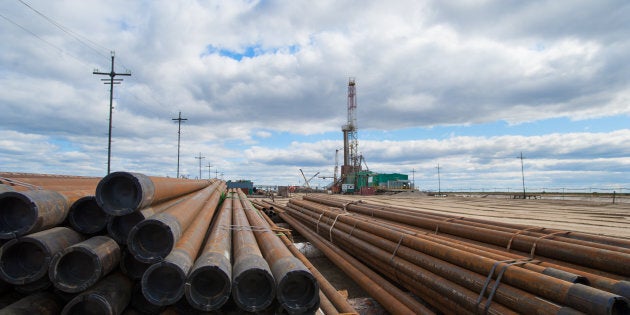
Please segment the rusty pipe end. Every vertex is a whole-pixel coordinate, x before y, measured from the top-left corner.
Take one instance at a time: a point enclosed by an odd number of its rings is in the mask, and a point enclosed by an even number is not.
[[[33,190],[21,192],[5,192],[0,194],[0,229],[0,239],[9,239],[48,228],[61,222],[65,219],[68,208],[68,203],[65,197],[57,192],[46,190]]]
[[[176,220],[160,220],[151,218],[142,221],[134,226],[129,233],[127,243],[129,251],[133,254],[135,258],[142,262],[149,263],[155,263],[168,256],[177,241],[176,236],[181,235],[181,230]]]
[[[209,311],[218,310],[228,301],[231,294],[231,267],[229,259],[225,256],[218,253],[211,252],[200,257],[186,281],[185,292],[188,302],[196,309],[204,311]]]
[[[55,287],[62,291],[70,293],[77,293],[85,290],[100,279],[103,266],[97,254],[85,247],[79,246],[71,246],[65,250],[54,255],[49,268],[49,276]]]
[[[541,273],[543,274],[572,283],[577,283],[586,285],[590,285],[590,281],[586,277],[565,271],[557,269],[552,267],[548,267]]]
[[[630,299],[630,281],[623,280],[619,281],[614,285],[613,286],[611,292],[612,292],[621,296],[625,297],[626,299]]]
[[[315,312],[319,306],[319,286],[316,279],[297,258],[290,256],[276,261],[272,267],[274,274],[278,280],[278,284],[277,299],[285,310],[291,314],[299,314]]]
[[[275,286],[275,282],[266,262],[261,256],[253,255],[249,255],[248,257],[244,257],[235,264],[233,269],[234,275],[232,285],[232,297],[238,307],[246,311],[255,312],[263,310],[270,306],[274,299],[276,290]]]
[[[32,238],[23,238],[21,239],[14,239],[4,244],[0,250],[0,277],[7,282],[15,285],[19,285],[31,283],[43,277],[47,274],[52,254],[48,248],[39,240]]]
[[[99,205],[97,204],[95,196],[86,196],[79,199],[72,204],[68,213],[68,222],[71,227],[78,232],[85,234],[95,234],[104,230],[108,223],[110,215],[103,211]]]
[[[629,300],[621,296],[608,292],[600,290],[581,284],[573,284],[568,291],[567,296],[566,304],[575,309],[588,313],[609,314],[613,315],[620,314],[630,314],[630,309]]]
[[[179,300],[184,294],[184,288],[186,277],[185,272],[176,264],[167,261],[163,261],[150,266],[142,277],[141,282],[142,292],[145,298],[152,304],[163,306],[173,304]]]
[[[112,306],[107,299],[102,296],[98,294],[83,294],[74,298],[67,303],[63,309],[61,313],[62,315],[73,314],[116,314],[116,310],[114,310]]]
[[[117,243],[122,244],[126,244],[129,234],[133,227],[145,219],[145,216],[141,212],[137,211],[126,215],[118,216],[110,216],[108,221],[107,226],[108,235],[114,239]]]
[[[140,280],[145,271],[151,266],[151,264],[142,262],[138,260],[127,250],[123,251],[120,263],[120,268],[123,273],[133,280]]]
[[[148,205],[152,202],[154,196],[155,188],[150,178],[144,174],[127,172],[113,172],[101,179],[97,185],[95,197],[98,204],[105,212],[111,215],[118,216],[128,214]]]

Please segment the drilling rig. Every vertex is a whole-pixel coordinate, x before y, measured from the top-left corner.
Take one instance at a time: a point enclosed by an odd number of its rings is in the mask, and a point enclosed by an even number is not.
[[[355,78],[351,77],[350,76],[348,86],[347,117],[347,123],[341,127],[342,129],[344,141],[344,162],[341,168],[341,179],[340,181],[347,191],[354,191],[357,183],[356,173],[361,170],[360,158],[358,152],[358,130],[356,114],[357,103],[356,94],[356,87]]]

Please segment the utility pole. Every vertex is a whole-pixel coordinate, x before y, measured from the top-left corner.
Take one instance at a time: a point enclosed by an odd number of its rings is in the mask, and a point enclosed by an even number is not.
[[[520,156],[516,158],[520,158],[521,162],[522,177],[523,193],[523,199],[526,199],[526,194],[525,185],[524,176],[523,155],[521,150]]]
[[[208,168],[208,179],[212,178],[211,177],[211,165],[209,162],[207,166]]]
[[[131,72],[121,73],[116,73],[114,70],[114,60],[115,54],[113,50],[111,53],[111,70],[109,73],[101,72],[97,69],[93,70],[93,74],[100,75],[106,75],[110,77],[109,79],[101,79],[101,81],[104,81],[104,84],[110,84],[109,114],[109,121],[108,144],[108,157],[107,174],[111,173],[110,172],[111,166],[111,145],[112,123],[113,99],[113,94],[114,84],[120,84],[124,79],[114,79],[116,75],[125,76],[131,76]]]
[[[177,178],[179,178],[180,155],[180,141],[181,129],[181,125],[182,121],[187,121],[187,118],[182,118],[181,115],[181,111],[179,111],[179,115],[178,118],[174,118],[171,120],[176,121],[178,121],[178,142],[177,161]]]
[[[201,160],[205,158],[201,156],[201,152],[200,152],[198,157],[195,157],[195,159],[199,159],[199,177],[197,178],[202,179],[201,173],[202,175],[201,166]]]
[[[439,162],[437,166],[438,182],[438,194],[441,198],[441,184],[440,173],[440,169]]]
[[[218,178],[218,168],[215,168],[215,178]]]

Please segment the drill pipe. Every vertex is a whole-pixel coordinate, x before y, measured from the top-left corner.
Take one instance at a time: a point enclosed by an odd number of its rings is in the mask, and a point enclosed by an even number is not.
[[[70,293],[75,293],[83,291],[95,283],[119,265],[121,254],[120,248],[114,240],[106,236],[96,236],[82,242],[68,247],[54,256],[49,268],[49,276],[55,287],[62,291]]]
[[[240,202],[234,201],[232,212],[233,217],[232,246],[234,258],[234,262],[232,270],[232,296],[237,306],[243,310],[251,312],[255,312],[263,310],[270,306],[274,299],[276,287],[274,279],[268,264],[263,257],[242,206]]]
[[[545,275],[521,268],[507,267],[506,263],[500,262],[437,243],[429,240],[406,234],[374,224],[370,224],[354,218],[350,215],[341,215],[336,217],[337,221],[395,242],[439,259],[481,274],[487,274],[493,269],[497,275],[501,269],[505,268],[502,281],[507,284],[514,286],[557,303],[569,306],[575,309],[586,310],[595,313],[603,313],[626,309],[628,305],[626,300],[621,296],[599,290],[580,284],[574,284]],[[325,210],[318,213],[325,215]]]
[[[135,281],[136,280],[140,280],[145,272],[152,264],[150,263],[145,263],[138,260],[126,249],[122,251],[122,256],[120,262],[120,267],[121,271],[131,279]]]
[[[315,312],[319,306],[319,286],[316,280],[311,273],[301,261],[295,257],[275,234],[267,223],[253,206],[242,191],[238,189],[238,194],[249,222],[252,226],[263,228],[254,230],[254,234],[257,240],[265,259],[269,263],[276,282],[276,292],[277,298],[281,305],[291,314],[311,312]]]
[[[131,294],[132,282],[126,277],[120,273],[116,272],[109,275],[98,282],[90,289],[78,295],[68,302],[62,311],[61,315],[75,314],[79,315],[84,314],[94,314],[117,315],[122,313],[129,303]]]
[[[4,280],[12,284],[19,285],[28,284],[45,277],[47,280],[48,267],[53,256],[67,247],[80,242],[84,240],[83,236],[75,231],[65,227],[56,227],[51,229],[35,233],[16,239],[11,240],[2,246],[0,250],[0,276]]]
[[[129,214],[118,216],[110,216],[109,222],[107,224],[108,235],[118,242],[120,244],[126,244],[129,233],[134,226],[144,220],[154,215],[165,211],[174,205],[182,202],[196,194],[193,191],[192,193],[166,201],[160,203],[152,206],[147,207]]]
[[[134,226],[129,233],[127,243],[129,251],[140,261],[148,263],[155,263],[165,258],[172,250],[188,227],[193,221],[207,200],[220,184],[218,180],[212,185],[199,191],[193,196],[182,202],[170,207],[165,211],[142,221]]]
[[[172,178],[154,177],[150,177],[140,173],[122,172],[115,172],[109,174],[100,181],[96,188],[96,196],[97,202],[105,212],[116,216],[128,214],[148,206],[192,192],[202,189],[210,185],[211,182],[204,180],[192,180]]]
[[[145,297],[142,292],[142,290],[140,282],[135,282],[132,289],[131,297],[130,306],[138,310],[142,310],[142,314],[159,314],[164,315],[164,307],[150,303]]]
[[[31,190],[19,192],[8,192],[0,193],[0,239],[9,239],[28,234],[48,229],[57,225],[65,220],[69,209],[69,205],[80,198],[89,194],[91,192],[84,190],[65,192],[59,192],[47,190]]]
[[[452,218],[459,219],[466,221],[492,225],[492,226],[508,228],[520,231],[526,235],[538,235],[556,233],[562,233],[555,236],[567,239],[572,239],[620,247],[626,249],[630,249],[630,240],[627,239],[617,238],[601,235],[572,231],[563,230],[539,227],[529,225],[499,222],[484,219],[463,217],[455,216],[423,211],[415,209],[410,209],[402,207],[388,206],[383,208],[401,212],[415,214],[428,214],[440,217],[444,219],[448,219]],[[377,208],[384,207],[375,204],[361,202],[360,205]],[[304,198],[307,200],[311,200],[312,195]],[[314,199],[320,200],[318,197]],[[528,234],[531,233],[538,233],[536,234]],[[569,232],[571,233],[564,234],[564,233]]]
[[[543,261],[521,264],[521,267],[544,274],[573,283],[582,283],[596,288],[602,290],[617,294],[626,298],[630,299],[630,281],[613,279],[593,273]],[[431,232],[420,232],[416,229],[409,229],[403,226],[385,222],[380,220],[376,221],[370,217],[358,214],[353,217],[366,221],[403,232],[410,235],[413,235],[469,252],[475,253],[485,257],[497,260],[508,260],[515,259],[522,260],[527,259],[526,255],[517,254],[512,252],[508,252],[504,249],[500,250],[481,245],[475,244],[454,238],[450,236],[439,235],[431,233],[430,236],[424,235]]]
[[[621,240],[617,238],[607,237],[601,237],[594,238],[592,237],[588,240],[572,238],[570,236],[577,232],[565,230],[550,230],[546,228],[533,226],[527,226],[522,229],[517,229],[498,222],[494,222],[486,220],[480,220],[426,212],[418,210],[408,209],[397,207],[390,207],[380,206],[361,202],[361,206],[370,209],[388,211],[395,211],[398,213],[431,219],[441,220],[442,221],[447,220],[450,222],[456,222],[472,226],[510,233],[517,233],[516,237],[523,235],[535,237],[551,237],[555,240],[563,242],[628,253],[630,253],[630,248],[623,247],[629,245],[621,242],[625,246],[613,245],[609,243],[620,243],[612,240]],[[582,233],[580,237],[584,238],[590,234]],[[311,197],[306,198],[308,201]]]
[[[318,282],[321,290],[339,312],[344,313],[358,313],[348,302],[330,283],[310,262],[307,257],[302,254],[295,246],[291,240],[283,233],[279,233],[279,237],[292,254],[300,260],[311,272]],[[263,212],[262,216],[273,229],[277,229],[279,227]],[[254,201],[254,204],[258,207],[263,207],[263,205],[259,202]]]
[[[107,226],[110,216],[101,209],[96,202],[96,198],[92,195],[80,198],[71,205],[67,216],[68,224],[75,230],[84,234],[97,234],[103,231]]]
[[[313,232],[296,219],[283,211],[277,213],[280,217],[326,255],[330,260],[342,270],[373,298],[379,302],[387,311],[393,314],[432,314],[433,312],[382,277],[359,261],[354,258],[347,253],[317,234]],[[286,209],[286,208],[275,205],[279,208]]]
[[[25,297],[10,305],[0,310],[0,315],[13,315],[17,314],[22,315],[30,315],[34,314],[43,315],[56,315],[60,313],[62,308],[62,302],[55,294],[48,292],[40,292]]]
[[[4,184],[0,184],[0,193],[7,192],[15,191],[15,189],[8,185]]]
[[[431,229],[438,227],[441,232],[491,244],[502,246],[507,246],[511,241],[511,248],[524,251],[530,251],[536,243],[536,254],[540,256],[575,262],[582,265],[630,277],[630,254],[557,241],[552,239],[539,238],[521,235],[514,237],[514,233],[503,232],[490,229],[433,219],[422,218],[410,215],[364,207],[356,204],[340,205],[349,211],[409,224],[422,228]],[[335,202],[321,198],[318,202],[334,207],[339,206],[339,202]]]
[[[221,308],[228,300],[231,294],[231,280],[232,276],[231,255],[231,231],[229,227],[232,225],[232,216],[233,192],[231,192],[228,197],[224,200],[210,231],[208,238],[199,258],[197,258],[193,267],[188,275],[185,286],[185,290],[186,298],[193,308],[203,311],[212,311]]]
[[[486,301],[475,302],[479,294],[473,293],[482,291],[486,277],[463,268],[410,249],[405,246],[397,246],[397,242],[392,242],[341,222],[335,222],[334,229],[331,229],[331,222],[318,221],[319,214],[303,208],[290,211],[291,216],[296,216],[314,226],[318,225],[319,234],[330,234],[330,237],[335,236],[335,241],[340,242],[345,249],[366,260],[371,261],[373,266],[378,261],[398,272],[402,272],[414,279],[451,298],[456,302],[473,312],[483,311]],[[521,313],[532,314],[554,314],[560,312],[561,307],[519,289],[503,284],[496,291],[494,300],[499,303]],[[505,313],[506,309],[501,309],[498,304],[492,303],[489,310],[490,312],[495,306],[498,313]],[[491,281],[490,288],[495,283]]]
[[[145,271],[141,281],[143,294],[148,301],[154,304],[163,306],[173,304],[179,300],[184,294],[184,290],[186,279],[192,265],[193,265],[220,200],[221,196],[225,189],[225,184],[221,181],[218,186],[202,207],[194,221],[187,229],[172,251],[168,255],[164,260],[151,266]]]

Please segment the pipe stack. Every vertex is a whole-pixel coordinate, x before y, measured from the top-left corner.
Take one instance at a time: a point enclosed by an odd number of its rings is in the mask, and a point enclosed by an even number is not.
[[[542,228],[504,225],[484,220],[472,220],[425,213],[411,209],[378,206],[365,203],[349,203],[327,197],[305,196],[304,200],[292,199],[286,208],[274,204],[280,216],[316,245],[348,254],[420,297],[442,312],[511,314],[515,313],[538,314],[576,313],[603,314],[621,314],[630,313],[628,302],[630,295],[629,285],[630,247],[621,240],[566,231],[548,231]],[[394,313],[386,298],[375,292],[375,298]]]
[[[282,309],[291,314],[313,313],[319,306],[319,285],[307,267],[291,254],[243,193],[232,190],[226,200],[226,183],[222,181],[189,180],[151,177],[139,173],[117,172],[98,180],[67,176],[16,176],[20,181],[2,178],[1,184],[6,185],[0,194],[0,236],[7,240],[0,249],[0,277],[8,286],[6,308],[0,310],[0,314],[21,312],[59,314],[120,314],[124,311],[154,313],[173,308],[187,312],[224,311],[253,311],[268,312]]]

